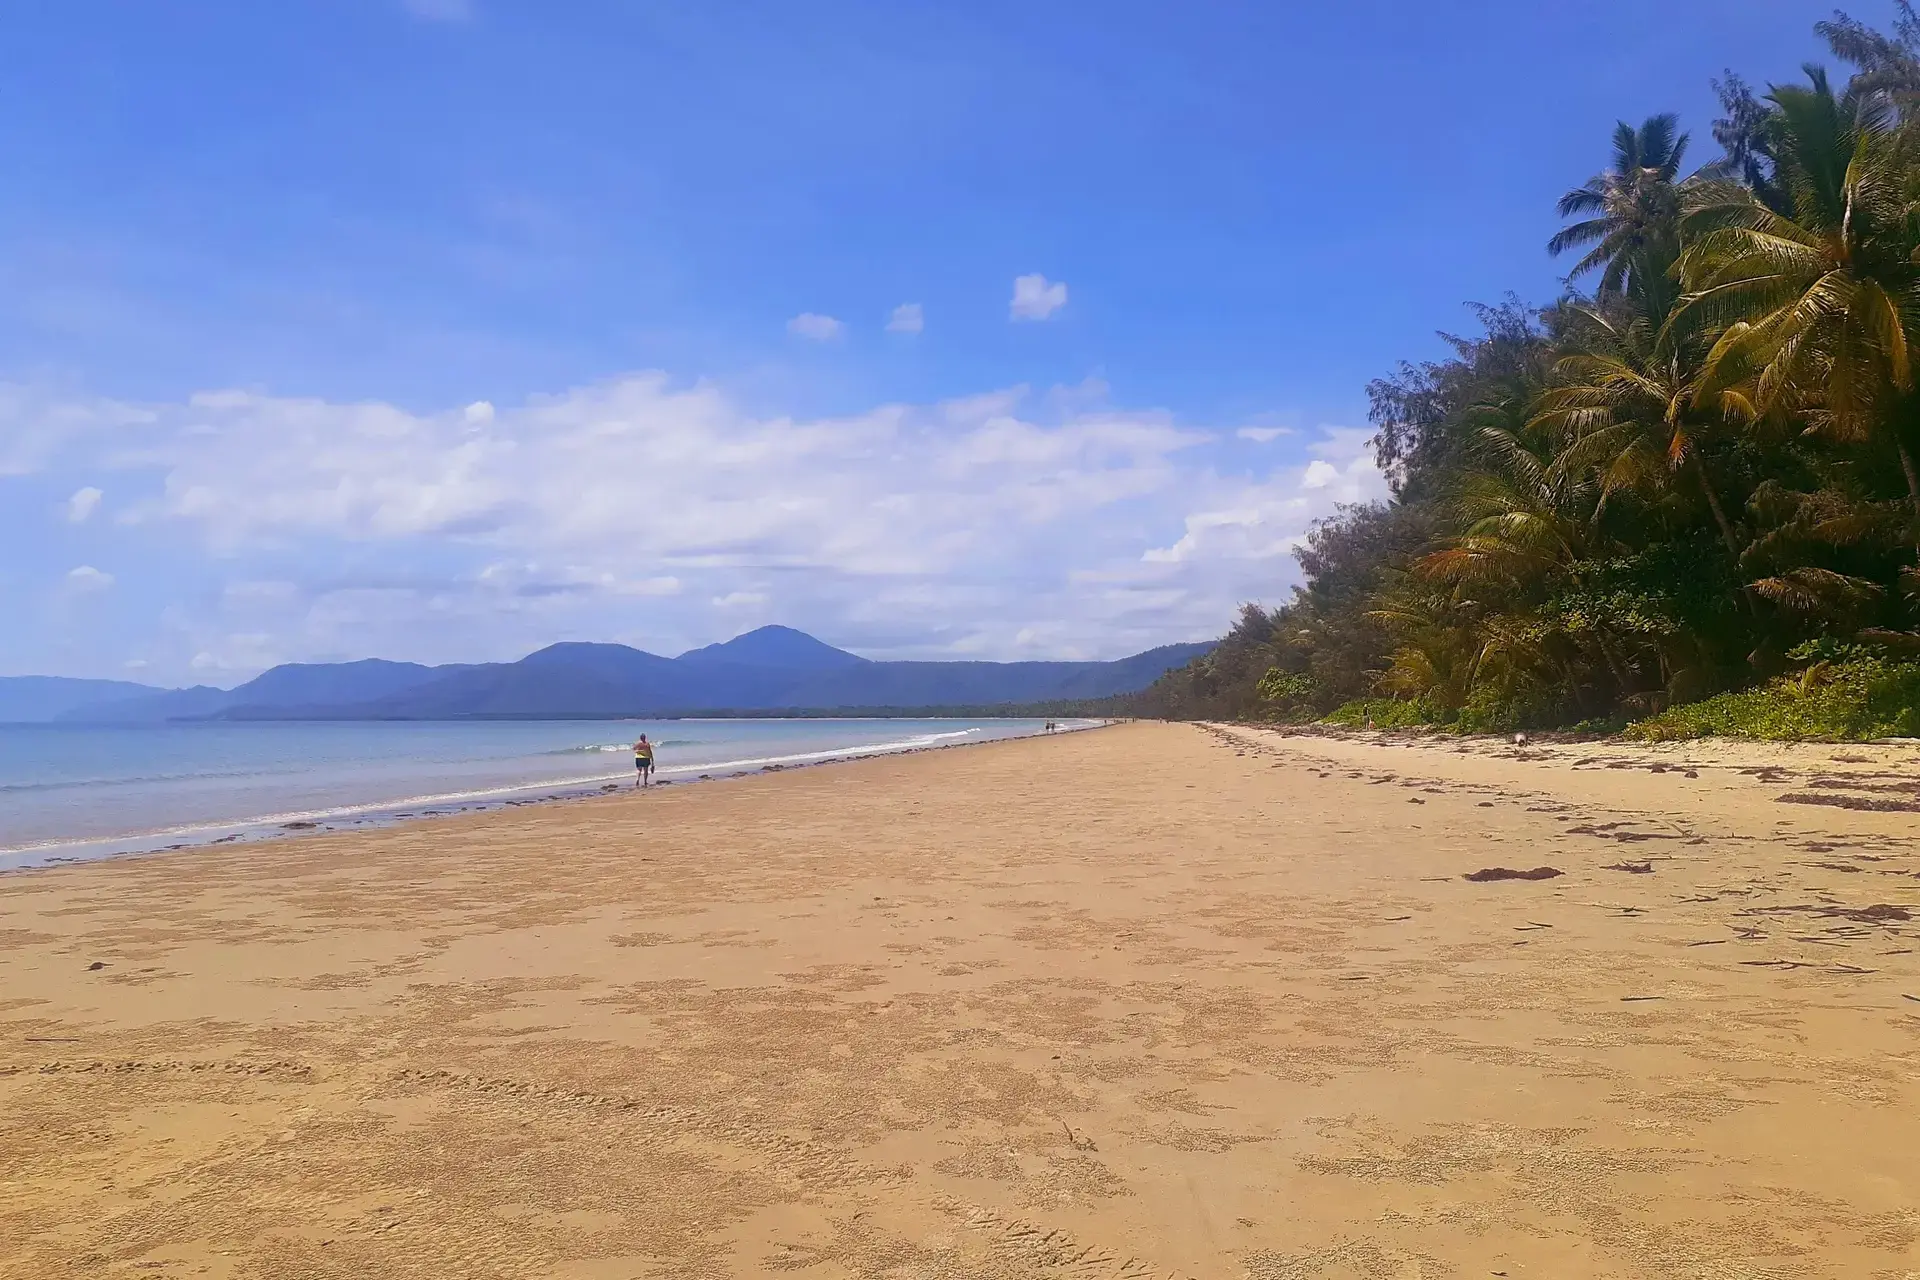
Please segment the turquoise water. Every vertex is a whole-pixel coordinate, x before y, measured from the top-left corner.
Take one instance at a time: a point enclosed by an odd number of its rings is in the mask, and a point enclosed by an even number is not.
[[[657,744],[657,781],[675,783],[850,757],[1031,735],[1043,726],[1032,720],[850,719],[626,722],[455,722],[195,723],[122,727],[0,724],[0,870],[112,854],[356,826],[595,791],[633,780],[632,742],[643,731]]]

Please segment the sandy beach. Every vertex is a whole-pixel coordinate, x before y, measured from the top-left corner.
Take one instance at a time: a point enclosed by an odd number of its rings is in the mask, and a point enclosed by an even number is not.
[[[1271,1280],[1473,1277],[1914,1277],[1920,1264],[1920,751],[1910,747],[1552,746],[1320,737],[1191,725],[1136,724],[271,844],[242,845],[0,876],[0,1276],[290,1277],[1248,1277]],[[1500,868],[1559,872],[1539,879],[1465,879]]]

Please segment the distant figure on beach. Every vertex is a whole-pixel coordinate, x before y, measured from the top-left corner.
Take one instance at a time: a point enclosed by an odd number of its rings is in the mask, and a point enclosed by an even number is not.
[[[654,769],[654,749],[646,734],[642,733],[634,746],[636,769],[636,788],[643,786],[650,786],[652,773]]]

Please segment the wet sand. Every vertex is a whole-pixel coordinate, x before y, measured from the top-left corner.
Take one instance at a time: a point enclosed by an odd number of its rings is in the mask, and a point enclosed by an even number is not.
[[[0,876],[0,1275],[347,1277],[1340,1277],[1904,1277],[1920,1271],[1920,753],[1910,748],[1550,747],[1294,737],[1253,730],[1143,724],[281,843],[230,847]],[[1558,870],[1539,880],[1466,881],[1481,869]]]

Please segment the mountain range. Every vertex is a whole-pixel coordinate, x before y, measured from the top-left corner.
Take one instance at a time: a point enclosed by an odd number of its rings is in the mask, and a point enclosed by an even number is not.
[[[1208,644],[1172,644],[1111,662],[890,662],[865,659],[791,628],[769,626],[670,658],[617,644],[571,642],[552,645],[511,663],[427,665],[371,659],[342,663],[281,665],[236,688],[159,689],[125,682],[33,677],[0,678],[0,722],[145,723],[185,720],[580,718],[832,710],[903,711],[941,707],[983,708],[1092,699],[1133,692],[1212,647]]]

